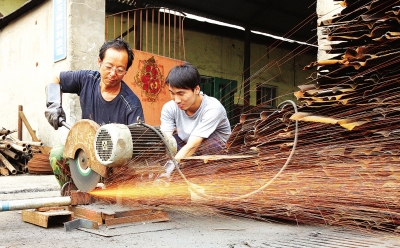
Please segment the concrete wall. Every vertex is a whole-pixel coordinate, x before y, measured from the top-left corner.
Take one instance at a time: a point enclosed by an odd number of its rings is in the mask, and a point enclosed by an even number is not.
[[[68,132],[64,127],[56,131],[48,123],[44,115],[45,107],[45,87],[49,75],[55,71],[84,68],[91,69],[97,69],[98,51],[104,41],[105,0],[81,0],[77,1],[67,0],[67,58],[58,62],[53,63],[53,3],[49,0],[0,30],[0,86],[2,94],[0,101],[0,127],[12,130],[17,129],[18,123],[18,106],[22,105],[25,114],[30,124],[35,131],[37,136],[47,145],[52,146],[64,142]],[[80,117],[80,111],[77,105],[77,97],[72,97],[68,94],[63,95],[63,105],[67,115],[67,121],[72,123]],[[24,125],[22,140],[32,140]]]

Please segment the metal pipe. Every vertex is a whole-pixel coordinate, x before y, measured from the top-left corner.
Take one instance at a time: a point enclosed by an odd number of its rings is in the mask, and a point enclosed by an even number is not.
[[[8,141],[3,141],[2,143],[6,144],[10,144],[12,148],[13,148],[18,151],[23,152],[24,152],[28,149],[27,148],[20,145],[18,145],[12,142]]]
[[[14,164],[16,164],[20,167],[20,171],[24,172],[28,172],[28,168],[27,164],[19,162],[20,161],[15,161]]]
[[[42,147],[43,146],[43,142],[28,141],[24,141],[25,143],[26,144],[32,146],[37,146]]]
[[[71,199],[68,195],[64,197],[43,198],[33,199],[20,200],[4,201],[0,201],[0,211],[10,211],[14,210],[33,209],[41,207],[63,206],[66,206],[71,205]]]
[[[0,143],[0,149],[10,149],[11,147],[11,145],[7,144]]]
[[[14,159],[17,160],[20,158],[19,154],[16,153],[10,150],[1,150],[1,154],[2,152],[3,154],[8,156],[9,157]]]
[[[3,128],[0,130],[0,134],[5,135],[7,135],[11,133],[11,131]]]
[[[5,167],[1,161],[0,164],[0,174],[4,176],[8,176],[9,174],[9,170],[6,168]]]
[[[12,165],[3,155],[3,154],[0,153],[0,159],[1,161],[5,166],[12,174],[16,174],[17,172],[17,171]]]

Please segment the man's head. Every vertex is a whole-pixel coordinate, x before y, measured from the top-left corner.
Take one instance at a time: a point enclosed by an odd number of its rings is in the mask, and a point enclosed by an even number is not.
[[[170,71],[166,79],[166,84],[170,86],[170,87],[182,89],[189,89],[193,91],[194,91],[196,87],[200,85],[200,75],[198,71],[192,64],[188,63],[184,63],[183,65],[176,66],[170,70]]]
[[[129,44],[121,39],[117,38],[117,39],[104,43],[100,50],[99,54],[98,63],[100,70],[102,86],[111,89],[115,87],[119,88],[122,80],[132,63],[134,56]]]
[[[102,62],[104,58],[108,49],[113,49],[119,51],[126,51],[128,58],[127,64],[125,70],[128,70],[132,64],[133,60],[134,60],[134,56],[133,52],[128,43],[121,39],[121,38],[117,38],[115,39],[104,43],[100,49],[99,54],[99,58]]]
[[[166,83],[168,86],[171,98],[173,99],[180,109],[186,111],[187,115],[192,115],[200,106],[202,100],[202,96],[200,94],[200,75],[197,69],[192,65],[186,62],[185,64],[172,68],[168,75],[166,79]]]

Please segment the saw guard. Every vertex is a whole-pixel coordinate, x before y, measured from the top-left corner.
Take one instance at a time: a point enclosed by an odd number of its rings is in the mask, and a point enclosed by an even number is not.
[[[66,158],[75,159],[77,151],[83,150],[87,156],[87,165],[94,171],[103,177],[107,177],[107,167],[99,163],[96,158],[94,147],[94,141],[96,133],[100,126],[96,122],[87,119],[83,119],[75,123],[71,128],[69,132],[67,137],[63,155],[65,159]]]

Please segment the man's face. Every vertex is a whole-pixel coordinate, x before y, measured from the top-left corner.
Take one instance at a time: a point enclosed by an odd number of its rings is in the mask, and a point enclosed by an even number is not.
[[[193,91],[190,89],[184,89],[172,87],[169,84],[169,90],[171,98],[171,99],[175,101],[175,102],[181,110],[188,110],[195,103],[196,99],[197,93],[200,89],[198,85]]]
[[[121,51],[110,48],[110,49],[106,50],[105,55],[102,61],[98,58],[98,63],[100,67],[100,71],[102,83],[109,87],[119,86],[122,79],[126,73],[126,67],[128,63],[128,55],[126,51]]]

